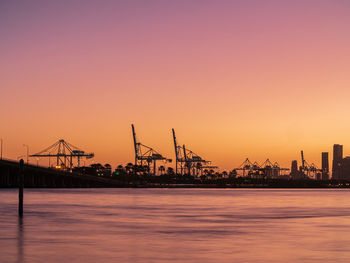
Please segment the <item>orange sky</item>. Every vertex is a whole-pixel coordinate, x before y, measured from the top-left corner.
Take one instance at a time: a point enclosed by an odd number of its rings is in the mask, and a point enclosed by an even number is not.
[[[95,154],[95,161],[115,165],[133,161],[133,150],[130,124],[134,122],[138,137],[142,143],[153,147],[168,158],[175,158],[170,128],[175,128],[179,142],[223,169],[231,169],[242,163],[246,157],[262,163],[267,157],[289,168],[292,159],[300,159],[300,150],[304,149],[306,160],[320,165],[322,150],[331,152],[333,143],[345,144],[345,156],[350,140],[349,104],[350,92],[350,3],[343,1],[255,1],[127,1],[123,2],[85,1],[52,2],[0,1],[0,84],[1,90],[0,119],[1,123],[0,136],[4,142],[4,156],[15,159],[25,153],[24,143],[29,145],[31,154],[37,152],[61,138]],[[47,164],[43,159],[39,164]]]

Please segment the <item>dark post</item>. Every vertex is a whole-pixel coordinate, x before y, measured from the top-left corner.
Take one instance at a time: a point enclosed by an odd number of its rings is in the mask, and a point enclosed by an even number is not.
[[[24,179],[24,162],[22,158],[19,163],[19,179],[18,183],[19,185],[19,203],[18,212],[20,217],[23,217],[23,197]]]

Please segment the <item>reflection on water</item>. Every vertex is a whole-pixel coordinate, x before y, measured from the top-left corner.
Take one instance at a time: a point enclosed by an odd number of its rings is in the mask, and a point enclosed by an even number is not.
[[[18,233],[17,238],[17,246],[18,250],[17,255],[18,255],[17,262],[23,262],[23,234],[24,230],[23,223],[23,219],[22,217],[18,217],[18,224],[17,229]]]
[[[55,189],[25,190],[25,208],[23,221],[17,217],[17,191],[12,190],[0,190],[0,262],[238,262],[349,262],[350,228],[350,190],[287,190],[243,189]]]

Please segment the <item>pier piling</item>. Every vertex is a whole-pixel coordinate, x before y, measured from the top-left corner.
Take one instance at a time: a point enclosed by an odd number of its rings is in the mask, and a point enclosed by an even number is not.
[[[22,158],[19,163],[19,176],[18,180],[19,194],[19,204],[18,209],[19,217],[23,217],[23,197],[24,179],[24,162]]]

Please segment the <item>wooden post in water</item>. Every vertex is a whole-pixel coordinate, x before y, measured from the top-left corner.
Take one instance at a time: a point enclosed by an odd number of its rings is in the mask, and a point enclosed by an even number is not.
[[[18,180],[19,192],[19,204],[18,209],[19,217],[23,217],[23,197],[24,179],[24,162],[22,158],[19,163],[19,176]]]

